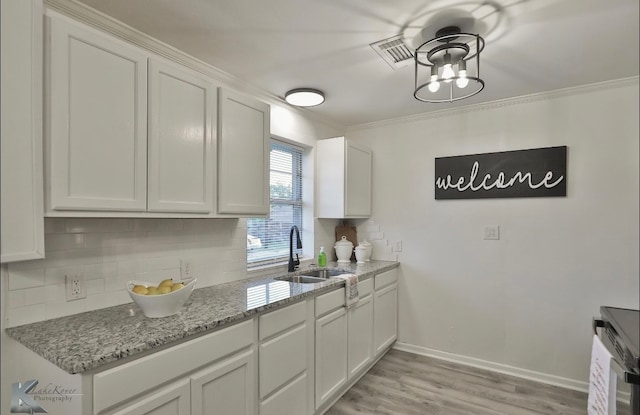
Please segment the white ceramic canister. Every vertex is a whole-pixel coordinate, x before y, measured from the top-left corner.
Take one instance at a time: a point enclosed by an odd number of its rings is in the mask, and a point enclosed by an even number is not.
[[[372,244],[365,240],[359,243],[358,247],[362,247],[365,251],[365,261],[370,261],[372,253]]]
[[[365,247],[358,245],[355,249],[355,254],[357,262],[357,264],[363,264],[365,263],[368,252],[368,251]]]
[[[353,249],[353,243],[347,240],[346,236],[342,236],[341,240],[336,242],[334,246],[336,253],[337,258],[339,263],[345,263],[350,262]]]

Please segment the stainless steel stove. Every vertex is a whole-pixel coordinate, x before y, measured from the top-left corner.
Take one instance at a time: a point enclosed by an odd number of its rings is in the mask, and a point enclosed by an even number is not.
[[[621,380],[631,385],[631,398],[630,403],[633,415],[640,415],[640,310],[627,309],[605,306],[601,306],[600,311],[601,317],[593,319],[593,330],[600,338],[605,346],[613,356],[612,366]],[[602,328],[598,334],[598,327]]]

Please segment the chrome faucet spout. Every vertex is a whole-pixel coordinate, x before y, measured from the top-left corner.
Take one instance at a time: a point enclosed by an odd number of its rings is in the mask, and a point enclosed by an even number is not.
[[[299,258],[297,253],[296,256],[296,260],[293,259],[293,237],[294,231],[297,238],[296,249],[302,249],[302,244],[298,227],[295,225],[293,225],[290,230],[289,258],[288,267],[288,272],[293,272],[300,263]]]

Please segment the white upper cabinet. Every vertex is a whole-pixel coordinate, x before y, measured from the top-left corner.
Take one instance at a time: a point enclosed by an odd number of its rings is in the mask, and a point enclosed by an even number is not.
[[[1,248],[0,263],[44,258],[44,238],[42,160],[42,0],[2,0],[0,15],[1,43],[0,52],[1,74],[0,99],[1,118],[0,127],[1,204],[0,211]]]
[[[269,164],[270,142],[270,106],[258,100],[221,87],[219,95],[218,156],[218,213],[227,214],[262,216],[269,214]]]
[[[216,113],[216,88],[209,79],[199,76],[195,72],[171,63],[151,58],[149,65],[149,126],[148,149],[148,211],[209,213],[213,210],[214,174],[213,117]]]
[[[53,19],[49,20],[50,34],[47,57],[49,83],[46,98],[50,124],[48,133],[46,174],[50,208],[54,210],[113,210],[146,211],[147,137],[147,56],[142,50],[88,28],[60,19]]]
[[[371,184],[372,152],[365,147],[356,144],[343,137],[318,140],[316,150],[316,217],[323,218],[364,218],[371,216]]]

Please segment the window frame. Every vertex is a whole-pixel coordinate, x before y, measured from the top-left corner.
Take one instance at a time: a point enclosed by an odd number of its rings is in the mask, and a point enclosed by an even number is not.
[[[263,220],[267,221],[271,218],[274,205],[281,206],[291,207],[294,225],[298,226],[302,238],[304,219],[303,205],[304,206],[303,196],[304,192],[303,186],[304,180],[303,171],[304,173],[304,148],[295,144],[276,139],[272,137],[270,140],[270,156],[272,151],[283,151],[292,154],[292,181],[291,185],[292,195],[291,199],[276,198],[272,198],[271,181],[272,172],[279,172],[272,163],[272,157],[270,157],[269,170],[269,198],[270,212],[268,218],[247,218],[247,238],[251,234],[250,223],[251,219]],[[247,246],[247,268],[250,269],[285,263],[288,261],[289,255],[288,249],[289,245],[289,236],[290,232],[288,227],[285,239],[287,250],[285,254],[276,254],[259,259],[251,258],[252,251]],[[296,249],[294,240],[293,253],[302,256],[302,249]],[[275,241],[282,241],[282,239],[278,239]],[[273,238],[268,241],[273,242]]]

